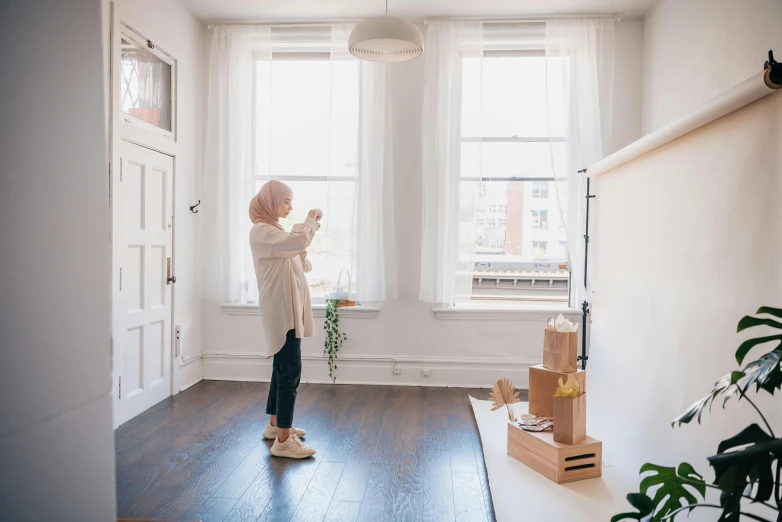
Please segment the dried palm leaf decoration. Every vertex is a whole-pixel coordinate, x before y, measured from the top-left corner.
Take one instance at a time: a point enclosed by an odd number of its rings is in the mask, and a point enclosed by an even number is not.
[[[489,397],[493,404],[492,412],[504,406],[507,408],[510,421],[517,421],[511,410],[509,405],[520,402],[519,395],[520,392],[515,391],[514,385],[506,378],[500,378],[494,385],[490,393]]]

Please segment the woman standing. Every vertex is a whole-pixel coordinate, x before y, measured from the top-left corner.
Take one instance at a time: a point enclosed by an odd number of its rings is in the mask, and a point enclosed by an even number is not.
[[[268,355],[274,357],[272,375],[266,410],[270,420],[263,433],[266,439],[275,439],[270,451],[274,456],[300,459],[315,455],[315,450],[303,444],[301,439],[305,434],[304,430],[293,427],[293,412],[301,375],[301,337],[314,337],[313,320],[309,290],[304,273],[311,270],[306,251],[319,227],[322,212],[316,208],[310,211],[304,223],[294,225],[290,233],[286,232],[279,223],[279,218],[286,218],[292,210],[293,193],[289,186],[279,181],[270,181],[263,185],[257,196],[251,201],[249,213],[253,226],[250,233],[250,243],[258,285],[262,335]]]

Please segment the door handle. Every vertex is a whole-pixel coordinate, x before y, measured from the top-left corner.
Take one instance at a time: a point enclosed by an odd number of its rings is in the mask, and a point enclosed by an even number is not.
[[[167,258],[167,283],[165,284],[169,285],[173,283],[176,283],[176,277],[171,275],[171,257]]]

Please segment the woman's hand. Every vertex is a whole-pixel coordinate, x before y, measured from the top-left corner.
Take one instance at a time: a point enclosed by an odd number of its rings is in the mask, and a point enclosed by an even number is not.
[[[319,209],[313,209],[309,211],[308,217],[309,217],[313,219],[318,223],[321,219],[323,214],[321,210]]]

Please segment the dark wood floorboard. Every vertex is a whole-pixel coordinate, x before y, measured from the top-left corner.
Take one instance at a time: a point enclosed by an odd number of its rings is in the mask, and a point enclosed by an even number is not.
[[[261,438],[268,417],[265,413],[268,384],[219,381],[203,381],[175,397],[167,399],[116,430],[118,517],[125,518],[183,521],[345,521],[495,521],[481,444],[467,394],[486,400],[489,390],[480,389],[301,384],[296,404],[295,425],[308,431],[304,441],[318,451],[314,458],[298,461],[272,458],[269,452],[271,442]]]

